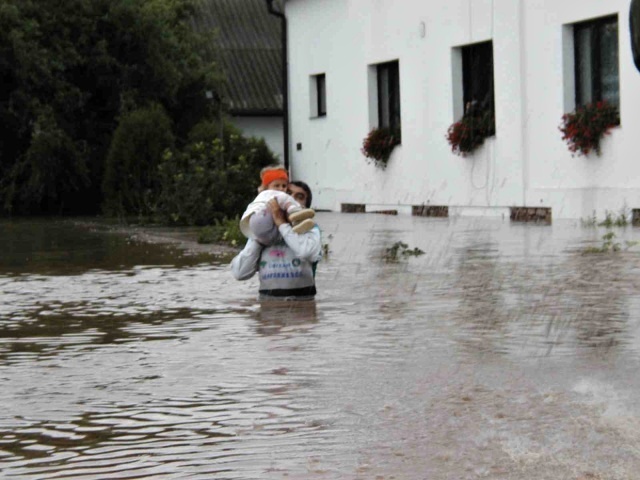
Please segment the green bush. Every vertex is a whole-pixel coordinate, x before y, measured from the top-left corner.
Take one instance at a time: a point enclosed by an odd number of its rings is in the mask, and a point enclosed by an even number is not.
[[[212,226],[203,227],[200,231],[198,237],[198,243],[204,244],[215,243],[225,243],[234,246],[238,246],[243,245],[246,240],[239,227],[240,217],[238,216],[231,218],[225,218],[221,220],[217,220]]]
[[[96,214],[104,203],[101,187],[105,183],[106,159],[116,129],[124,113],[155,103],[163,105],[172,121],[174,136],[182,140],[196,123],[217,113],[217,106],[206,100],[208,91],[217,95],[222,89],[223,73],[217,60],[217,33],[211,28],[194,28],[193,19],[199,19],[214,11],[212,3],[199,0],[85,0],[46,1],[37,0],[0,0],[0,124],[3,130],[0,145],[0,214]],[[130,200],[140,201],[114,191],[107,203],[120,209]]]
[[[211,226],[206,226],[201,229],[198,233],[197,242],[200,244],[210,244],[215,243],[219,241],[221,237],[218,231],[215,227]]]
[[[34,123],[31,142],[24,154],[20,156],[4,178],[0,177],[0,193],[4,198],[4,211],[20,214],[35,211],[46,213],[57,213],[74,200],[74,193],[87,186],[89,182],[88,170],[81,145],[73,141],[59,125],[51,108],[43,107]]]
[[[222,230],[222,241],[232,246],[240,246],[244,244],[247,239],[241,231],[240,228],[240,215],[229,219],[226,218],[221,221],[216,222],[216,226]]]
[[[170,224],[187,225],[208,225],[226,218],[232,218],[243,212],[249,202],[255,197],[259,183],[259,172],[265,166],[275,163],[276,159],[263,140],[243,137],[238,130],[228,124],[224,124],[224,143],[213,133],[219,129],[214,123],[206,122],[195,127],[190,136],[191,142],[181,150],[166,150],[159,165],[160,197],[158,212],[161,220]]]
[[[224,135],[225,124],[222,121],[222,126],[219,121],[208,120],[204,120],[194,126],[188,134],[187,144],[194,144],[200,142],[206,143]],[[232,128],[231,126],[227,125],[226,129]]]
[[[106,160],[103,187],[105,197],[104,210],[106,214],[118,216],[127,215],[149,216],[155,213],[160,191],[160,181],[158,173],[158,167],[165,151],[172,148],[174,144],[171,121],[162,106],[155,103],[148,107],[132,111],[122,117],[116,130]]]

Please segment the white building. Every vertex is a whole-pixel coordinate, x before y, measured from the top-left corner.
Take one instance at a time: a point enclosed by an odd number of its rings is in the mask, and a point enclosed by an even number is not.
[[[285,0],[285,11],[288,23],[289,53],[291,170],[294,178],[307,181],[314,191],[314,204],[318,209],[340,210],[346,204],[357,204],[368,211],[390,209],[408,213],[420,205],[446,207],[449,215],[509,215],[513,207],[545,207],[556,218],[579,218],[640,208],[640,155],[636,144],[640,139],[640,74],[635,68],[631,51],[628,15],[630,0],[315,0]],[[563,114],[574,110],[578,103],[602,99],[619,104],[620,124],[603,140],[601,155],[572,156],[559,130]],[[493,96],[484,97],[494,108],[496,134],[466,158],[453,154],[446,138],[448,127],[462,116],[464,103],[476,92],[490,93],[493,86]],[[391,122],[398,107],[402,141],[394,150],[385,171],[368,163],[361,151],[363,139],[372,128]],[[393,105],[396,71],[400,99]],[[493,76],[486,72],[493,56]],[[478,62],[462,60],[468,54]]]

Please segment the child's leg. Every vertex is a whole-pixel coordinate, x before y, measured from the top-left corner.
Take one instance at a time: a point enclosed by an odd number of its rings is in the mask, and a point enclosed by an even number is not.
[[[279,232],[273,220],[272,214],[269,209],[265,207],[251,215],[249,219],[249,227],[255,239],[263,245],[271,245],[278,239]]]
[[[278,203],[278,204],[282,210],[289,214],[302,210],[302,208],[294,198],[284,192],[278,192],[274,197]]]
[[[292,229],[294,233],[299,234],[303,234],[309,231],[316,225],[314,220],[312,218],[308,218],[306,219],[301,221],[294,224],[291,225],[293,225]]]

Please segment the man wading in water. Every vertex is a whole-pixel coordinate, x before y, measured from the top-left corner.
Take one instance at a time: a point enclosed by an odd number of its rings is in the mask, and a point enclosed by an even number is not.
[[[322,257],[321,231],[317,225],[303,235],[294,233],[283,212],[273,198],[269,203],[271,214],[280,234],[280,239],[272,245],[265,246],[253,239],[249,239],[243,250],[231,262],[232,275],[238,280],[248,280],[258,271],[260,281],[259,294],[261,300],[313,300],[316,294],[315,279],[315,267]],[[298,181],[289,183],[287,191],[303,208],[311,208],[312,192],[306,183]]]

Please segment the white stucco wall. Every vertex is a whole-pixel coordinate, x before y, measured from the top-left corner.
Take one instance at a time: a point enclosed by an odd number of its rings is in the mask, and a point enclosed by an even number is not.
[[[618,211],[623,207],[640,208],[640,164],[636,159],[640,156],[630,140],[638,130],[640,111],[633,105],[639,105],[640,73],[635,69],[631,55],[628,25],[629,0],[616,1],[584,0],[573,2],[556,2],[548,0],[539,0],[526,5],[527,30],[525,39],[528,46],[526,96],[529,122],[526,129],[528,150],[529,203],[538,204],[542,201],[552,206],[556,217],[586,217],[596,210],[601,216],[605,210]],[[573,76],[571,71],[563,73],[563,61],[566,55],[573,55],[572,51],[563,47],[563,26],[580,21],[618,13],[619,43],[620,100],[621,125],[603,140],[602,156],[572,157],[558,133],[558,126],[562,114],[573,109]],[[561,96],[568,90],[570,94],[568,101]]]
[[[281,163],[284,161],[283,124],[283,118],[274,116],[262,117],[244,117],[236,116],[231,118],[232,123],[237,127],[247,136],[260,138],[264,138],[267,145],[275,154]]]
[[[413,204],[447,205],[456,214],[501,214],[510,206],[551,206],[554,218],[578,218],[623,208],[640,208],[640,155],[634,151],[633,139],[640,124],[640,75],[633,65],[629,43],[628,18],[629,0],[432,0],[426,3],[409,0],[286,0],[289,31],[291,166],[295,178],[307,180],[313,189],[316,207],[339,210],[342,203],[363,203],[369,206],[406,209]],[[619,12],[621,123],[604,142],[601,156],[572,157],[557,130],[568,102],[567,88],[574,88],[565,64],[563,33],[567,24]],[[490,139],[474,155],[464,158],[453,154],[444,136],[460,111],[459,81],[454,68],[454,48],[485,40],[493,40],[496,122],[496,137]],[[385,172],[366,162],[359,149],[371,126],[368,86],[368,65],[396,59],[400,65],[402,145],[395,149]],[[311,118],[309,75],[326,73],[327,117]]]

